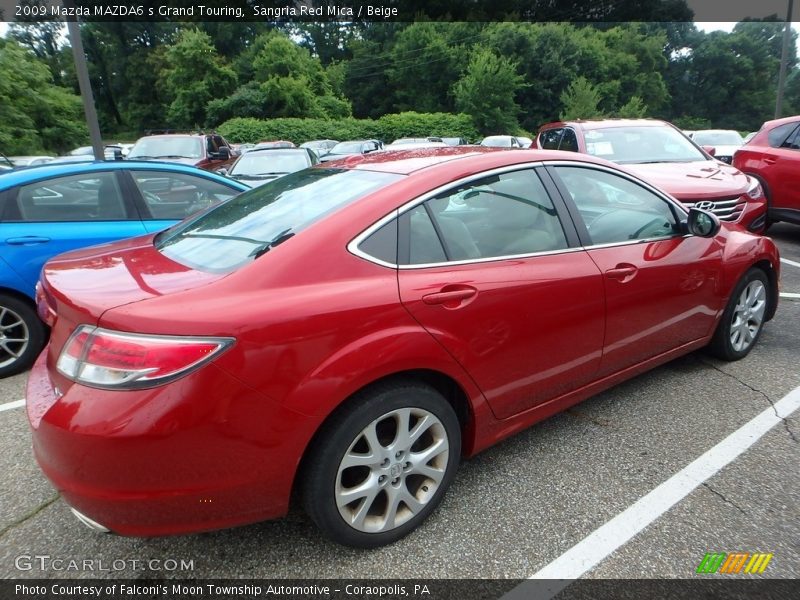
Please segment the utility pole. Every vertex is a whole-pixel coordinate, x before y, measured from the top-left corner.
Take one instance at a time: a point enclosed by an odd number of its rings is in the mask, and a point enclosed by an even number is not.
[[[67,23],[68,35],[72,49],[80,91],[83,102],[85,115],[89,132],[95,160],[104,160],[105,156],[90,80],[77,17],[70,17]],[[74,0],[61,0],[64,8],[74,8]]]
[[[788,0],[788,6],[783,39],[781,61],[780,65],[778,89],[775,112],[775,119],[781,118],[782,114],[782,107],[785,88],[786,73],[788,62],[789,44],[791,37],[791,30],[793,7],[793,0]]]

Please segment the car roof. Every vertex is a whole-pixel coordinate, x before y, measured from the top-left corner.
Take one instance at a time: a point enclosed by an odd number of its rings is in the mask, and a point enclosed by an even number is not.
[[[126,160],[124,161],[95,161],[52,163],[29,167],[21,167],[0,175],[0,189],[4,189],[34,181],[60,176],[76,175],[89,172],[127,170],[156,170],[190,174],[225,183],[237,188],[249,189],[249,187],[230,179],[187,165],[157,161],[146,161]]]
[[[587,120],[578,119],[576,120],[570,120],[553,122],[543,125],[542,128],[549,128],[571,126],[581,128],[585,130],[597,129],[613,127],[659,127],[670,124],[664,121],[655,119],[609,119]]]
[[[587,155],[564,151],[523,149],[517,150],[476,146],[445,147],[441,147],[406,150],[386,150],[365,155],[358,155],[324,163],[320,168],[335,168],[340,167],[364,170],[371,170],[406,175],[456,161],[463,161],[464,168],[469,168],[472,163],[484,161],[487,154],[492,156],[495,167],[547,160],[569,160],[604,165],[611,165],[620,170],[618,166],[605,160]]]
[[[789,123],[796,122],[800,119],[800,115],[793,115],[795,116],[784,117],[784,118],[772,120],[764,122],[761,129],[766,128],[772,129],[774,127]]]

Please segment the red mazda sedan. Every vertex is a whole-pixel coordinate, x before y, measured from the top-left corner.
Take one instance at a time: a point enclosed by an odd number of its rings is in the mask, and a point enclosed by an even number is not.
[[[760,181],[768,198],[768,217],[770,222],[783,221],[800,225],[800,115],[765,122],[762,127],[752,139],[735,153],[733,162],[734,166]]]
[[[390,543],[415,529],[439,505],[462,457],[467,457],[610,386],[693,350],[708,346],[719,356],[733,361],[747,355],[776,309],[779,259],[774,243],[695,208],[689,212],[675,200],[610,163],[589,156],[547,151],[504,151],[467,147],[376,153],[297,172],[253,190],[160,233],[63,255],[46,264],[39,291],[39,313],[53,325],[51,341],[28,379],[27,406],[38,463],[79,517],[92,527],[129,535],[163,535],[226,527],[285,515],[294,490],[313,520],[335,541],[363,548]]]

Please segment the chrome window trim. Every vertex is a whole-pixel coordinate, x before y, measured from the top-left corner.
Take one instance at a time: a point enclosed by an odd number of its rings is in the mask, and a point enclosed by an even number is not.
[[[684,234],[641,239],[586,246],[579,246],[547,251],[539,252],[454,261],[408,265],[390,264],[360,250],[359,245],[382,226],[428,200],[447,190],[485,177],[544,166],[568,166],[598,169],[623,178],[646,189],[676,208],[680,214],[688,216],[688,211],[678,201],[646,182],[634,176],[607,166],[594,163],[570,160],[558,161],[539,161],[509,165],[465,177],[440,186],[405,203],[368,227],[349,242],[346,247],[351,254],[374,264],[398,270],[409,270],[450,266],[457,266],[507,260],[572,253],[582,251],[668,240],[678,237],[692,237]]]

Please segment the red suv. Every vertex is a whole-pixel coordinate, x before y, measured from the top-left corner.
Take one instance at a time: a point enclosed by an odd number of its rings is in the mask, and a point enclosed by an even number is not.
[[[184,164],[211,171],[230,166],[238,155],[221,135],[214,134],[165,134],[161,135],[149,135],[139,139],[126,157],[132,160],[159,160]]]
[[[800,225],[800,115],[766,122],[752,139],[735,153],[733,161],[734,166],[758,180],[761,184],[768,200],[768,218],[769,222],[784,221]]]
[[[712,212],[724,221],[735,222],[754,232],[762,232],[766,224],[766,199],[758,180],[749,178],[737,169],[718,161],[691,141],[679,130],[667,122],[649,119],[628,120],[620,119],[591,121],[580,120],[550,123],[541,128],[534,143],[534,147],[585,153],[626,165],[633,172],[669,193],[690,208],[695,206]]]

